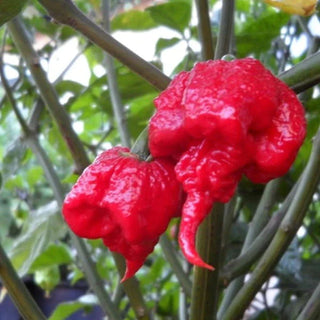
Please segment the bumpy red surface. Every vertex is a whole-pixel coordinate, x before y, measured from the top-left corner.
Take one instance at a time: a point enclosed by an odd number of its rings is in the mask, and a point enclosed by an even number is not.
[[[127,269],[122,281],[129,278],[139,269],[158,241],[159,237],[166,229],[171,218],[179,213],[181,202],[181,188],[175,177],[173,161],[160,158],[150,162],[141,161],[125,147],[115,147],[99,155],[96,159],[82,174],[66,198],[63,207],[63,214],[66,221],[76,235],[91,239],[102,238],[105,245],[111,250],[122,254],[126,258]]]
[[[178,161],[175,170],[178,179],[187,193],[187,199],[183,208],[179,239],[182,250],[189,261],[200,266],[208,267],[196,253],[194,241],[197,228],[209,211],[215,201],[227,202],[232,196],[243,173],[255,183],[265,183],[286,173],[292,164],[305,136],[306,126],[303,107],[292,90],[274,76],[258,60],[247,58],[228,62],[219,60],[198,63],[190,72],[182,72],[172,81],[167,90],[161,93],[155,101],[157,111],[149,123],[149,148],[154,157],[169,156]]]

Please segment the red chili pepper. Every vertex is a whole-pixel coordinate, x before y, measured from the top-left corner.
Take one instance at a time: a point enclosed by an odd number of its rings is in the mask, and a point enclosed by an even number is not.
[[[195,237],[198,226],[209,212],[214,202],[227,202],[233,195],[238,183],[243,173],[255,183],[265,183],[286,173],[292,164],[305,137],[306,125],[303,107],[292,90],[274,76],[257,60],[249,58],[231,61],[210,61],[198,63],[190,72],[183,72],[174,79],[169,86],[155,101],[157,111],[151,120],[149,128],[149,147],[153,156],[172,156],[177,162],[175,170],[178,179],[187,193],[187,199],[183,208],[179,239],[180,245],[186,257],[190,262],[203,267],[213,268],[201,260],[195,249]]]
[[[112,251],[120,253],[125,257],[127,265],[126,272],[122,280],[123,281],[134,275],[137,270],[141,267],[148,254],[152,252],[160,236],[166,229],[171,218],[180,213],[181,197],[181,188],[175,177],[174,166],[171,160],[163,159],[157,159],[150,162],[142,161],[127,148],[115,147],[100,154],[96,159],[82,174],[66,198],[63,207],[63,214],[66,221],[76,235],[91,239],[102,238],[105,245]]]

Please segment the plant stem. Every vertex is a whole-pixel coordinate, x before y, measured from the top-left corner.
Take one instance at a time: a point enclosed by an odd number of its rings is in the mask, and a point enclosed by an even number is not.
[[[116,76],[116,72],[114,64],[113,59],[108,53],[105,53],[105,62],[106,66],[109,89],[112,105],[113,111],[117,125],[120,135],[122,145],[130,148],[131,143],[130,140],[130,136],[125,115],[124,110],[119,91]],[[110,13],[110,9],[109,0],[102,0],[102,12],[104,29],[109,33],[110,31],[110,21],[109,17]]]
[[[301,62],[297,64],[287,71],[283,72],[279,75],[279,78],[286,83],[297,93],[299,93],[319,83],[320,81],[320,52],[319,52],[312,55],[305,59]]]
[[[91,257],[84,241],[78,237],[71,231],[69,231],[71,238],[72,242],[76,249],[86,278],[95,295],[97,296],[99,303],[104,312],[113,320],[121,320],[122,318],[116,306],[112,301],[103,284],[103,282],[99,276],[95,265]]]
[[[265,226],[268,222],[270,215],[270,210],[274,204],[275,200],[279,187],[279,179],[276,179],[267,184],[267,185],[262,196],[249,228],[242,248],[241,253],[245,252],[250,245]],[[231,303],[234,297],[242,286],[244,281],[244,275],[234,280],[231,284],[227,289],[225,293],[223,301],[221,302],[221,306],[219,310],[218,317],[220,320],[225,312],[225,311]]]
[[[0,277],[2,280],[4,286],[7,290],[12,300],[16,306],[24,320],[45,320],[46,318],[36,303],[28,290],[25,285],[19,277],[2,247],[0,242]]]
[[[195,2],[197,11],[198,19],[198,29],[200,41],[202,45],[201,47],[202,59],[202,60],[206,60],[213,59],[214,57],[214,50],[212,38],[211,28],[211,24],[209,14],[208,1],[206,0],[196,0]]]
[[[45,73],[40,64],[40,59],[31,44],[25,27],[19,16],[8,22],[8,29],[14,41],[26,63],[35,81],[41,96],[53,118],[57,124],[64,139],[69,148],[76,165],[76,172],[81,173],[88,164],[89,161],[82,143],[74,131],[72,127],[70,119],[66,111],[60,103],[58,97],[54,88],[48,80]]]
[[[237,196],[235,195],[225,206],[224,219],[223,223],[222,238],[222,252],[225,252],[227,245],[229,237],[230,230],[233,222],[234,216],[235,211],[237,206]],[[223,261],[225,257],[222,257],[221,261]]]
[[[245,251],[263,229],[266,225],[270,219],[271,213],[270,215],[270,211],[275,203],[279,188],[280,184],[280,179],[275,179],[267,184],[264,191],[255,213],[250,225],[244,244],[242,252]]]
[[[191,297],[192,286],[191,282],[188,277],[181,264],[177,257],[177,252],[176,252],[166,234],[163,234],[160,238],[160,242],[161,248],[174,273],[178,279],[180,283],[182,288],[187,296]]]
[[[181,291],[179,294],[179,320],[186,320],[188,319],[187,310],[188,310],[187,303],[187,299],[186,295],[184,291]]]
[[[139,283],[136,277],[133,277],[122,283],[124,290],[129,298],[130,304],[135,313],[136,319],[141,320],[150,320],[149,312],[145,304],[144,299],[140,290],[139,289]],[[112,253],[113,257],[120,275],[122,276],[124,274],[126,267],[124,258],[118,253]]]
[[[230,261],[221,271],[220,279],[223,284],[226,285],[232,280],[248,271],[252,265],[261,255],[265,251],[272,239],[276,232],[292,201],[296,192],[299,180],[292,189],[280,208],[269,221],[263,230],[240,256]]]
[[[317,320],[319,316],[320,312],[320,283],[319,283],[315,290],[302,311],[301,312],[298,317],[297,320]]]
[[[147,159],[150,154],[148,146],[148,127],[146,127],[140,134],[137,139],[134,143],[131,149],[132,152],[137,154],[143,159]]]
[[[75,6],[71,0],[37,0],[57,22],[67,25],[78,31],[88,38],[91,41],[103,49],[146,80],[159,90],[164,90],[168,85],[171,80],[158,69],[134,53],[117,41],[109,34],[106,32],[87,17]]]
[[[217,44],[215,54],[215,59],[221,59],[222,57],[230,52],[231,43],[233,30],[234,12],[234,6],[235,0],[223,0],[222,3],[222,8],[219,28],[219,32]]]
[[[215,271],[211,271],[204,268],[195,267],[194,274],[194,281],[192,291],[191,307],[190,320],[212,320],[216,319],[216,313],[218,300],[219,296],[218,291],[218,281],[220,264],[221,234],[223,222],[224,205],[220,203],[216,203],[214,206],[212,211],[206,218],[199,228],[197,240],[197,249],[200,255],[206,262],[215,267]]]
[[[224,315],[224,320],[233,320],[240,319],[246,309],[254,297],[268,277],[271,271],[275,266],[291,242],[302,223],[314,193],[317,188],[320,178],[320,128],[314,140],[312,152],[307,165],[303,173],[300,184],[298,186],[296,194],[292,201],[290,206],[275,236],[253,272],[250,278],[241,289],[229,307]]]

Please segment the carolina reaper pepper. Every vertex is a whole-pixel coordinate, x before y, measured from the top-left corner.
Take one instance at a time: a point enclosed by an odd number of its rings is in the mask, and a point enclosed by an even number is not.
[[[183,207],[179,238],[181,248],[188,261],[194,264],[212,269],[213,268],[201,260],[195,249],[195,237],[198,226],[209,212],[214,202],[228,202],[233,195],[237,185],[243,174],[256,183],[265,183],[286,173],[292,164],[305,136],[306,126],[303,107],[292,90],[278,79],[257,60],[248,58],[231,61],[210,61],[198,63],[190,72],[183,72],[176,76],[167,89],[161,93],[155,101],[157,111],[150,121],[149,132],[149,145],[151,153],[154,157],[170,156],[177,162],[175,169],[177,178],[182,184],[187,196]]]
[[[142,161],[126,147],[115,147],[100,154],[95,160],[82,174],[64,201],[63,210],[64,218],[74,233],[81,237],[92,239],[102,238],[105,245],[112,251],[120,253],[125,257],[127,266],[126,272],[122,280],[123,281],[134,275],[137,270],[141,267],[146,258],[153,250],[158,241],[159,237],[166,229],[171,218],[179,213],[181,202],[181,188],[175,176],[174,165],[170,159],[157,159],[150,162]]]

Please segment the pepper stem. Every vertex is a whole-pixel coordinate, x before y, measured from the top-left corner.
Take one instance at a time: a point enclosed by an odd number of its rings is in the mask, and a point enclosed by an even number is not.
[[[222,203],[215,203],[211,213],[206,218],[200,226],[197,238],[197,248],[200,254],[210,263],[214,264],[216,269],[212,272],[206,269],[196,267],[194,271],[194,278],[192,292],[191,303],[190,320],[212,320],[216,319],[216,312],[219,299],[219,275],[221,251],[221,240],[223,224],[224,206]]]

